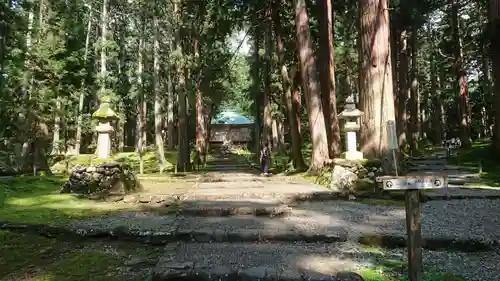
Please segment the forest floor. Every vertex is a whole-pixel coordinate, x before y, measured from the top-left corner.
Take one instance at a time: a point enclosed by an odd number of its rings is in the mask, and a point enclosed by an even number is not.
[[[352,280],[354,273],[360,274],[367,281],[402,280],[405,270],[406,251],[404,246],[406,233],[404,208],[399,200],[371,199],[348,200],[331,197],[326,189],[300,177],[281,176],[261,177],[255,169],[250,168],[245,158],[237,155],[216,155],[202,172],[184,177],[169,177],[162,175],[142,176],[145,192],[127,197],[121,202],[94,202],[56,193],[64,179],[56,177],[34,178],[0,178],[0,223],[0,241],[8,241],[0,247],[0,280],[112,280],[168,280],[178,275],[221,277],[225,281],[237,276],[251,280],[267,277],[285,280],[297,280],[306,277],[312,280],[329,280],[330,276],[338,276],[337,280]],[[429,280],[457,281],[462,280],[498,280],[500,256],[499,246],[500,236],[499,220],[500,202],[494,193],[479,197],[471,195],[454,198],[438,196],[422,205],[422,233],[424,240],[424,264]]]

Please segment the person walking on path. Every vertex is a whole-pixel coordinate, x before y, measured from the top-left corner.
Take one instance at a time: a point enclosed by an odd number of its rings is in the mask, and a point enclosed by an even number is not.
[[[260,160],[261,164],[262,174],[266,176],[268,175],[270,159],[270,150],[267,142],[265,142],[263,148],[260,154]]]

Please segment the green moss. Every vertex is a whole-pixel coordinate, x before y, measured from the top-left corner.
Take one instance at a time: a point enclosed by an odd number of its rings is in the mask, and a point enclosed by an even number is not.
[[[137,152],[121,152],[123,153],[118,153],[107,159],[103,159],[97,158],[97,156],[93,154],[84,154],[77,156],[71,156],[55,163],[51,168],[52,172],[57,173],[68,173],[75,165],[96,165],[107,162],[114,161],[125,164],[130,165],[135,171],[139,171],[140,162],[139,161],[139,156]],[[147,151],[143,153],[144,169],[145,173],[157,173],[160,169],[158,160],[154,151]],[[177,160],[177,151],[165,151],[165,157],[166,161],[165,166],[165,171],[171,171],[173,170]]]
[[[42,223],[59,225],[64,224],[71,220],[88,217],[131,208],[133,207],[103,202],[97,202],[85,199],[80,199],[74,195],[70,194],[60,194],[59,191],[62,185],[68,178],[62,177],[29,177],[4,177],[0,178],[0,221],[9,221],[29,223]]]
[[[34,235],[15,233],[0,230],[0,256],[0,280],[50,281],[62,280],[67,281],[85,281],[89,280],[102,281],[139,280],[144,280],[144,277],[135,276],[131,278],[124,275],[126,271],[122,269],[132,254],[146,259],[148,255],[157,255],[154,249],[145,250],[142,246],[133,245],[133,247],[127,245],[88,243],[69,243]]]

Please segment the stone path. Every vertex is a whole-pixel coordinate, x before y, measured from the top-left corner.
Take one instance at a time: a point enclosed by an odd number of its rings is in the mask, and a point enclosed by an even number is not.
[[[144,193],[138,198],[148,206],[143,212],[121,212],[75,221],[65,229],[80,236],[109,237],[165,246],[165,251],[153,270],[153,280],[192,279],[199,281],[222,280],[226,281],[271,279],[287,281],[304,280],[319,281],[332,280],[345,281],[362,280],[354,273],[363,268],[382,265],[385,260],[402,261],[406,256],[405,243],[406,231],[404,207],[398,206],[368,205],[356,201],[336,200],[309,201],[291,200],[297,196],[301,198],[331,199],[329,192],[322,187],[305,181],[284,179],[279,177],[261,177],[255,169],[249,168],[244,158],[234,155],[219,155],[216,159],[211,160],[205,173],[189,186],[169,194]],[[500,200],[466,199],[462,200],[429,201],[422,205],[422,225],[423,247],[431,251],[424,251],[424,261],[429,268],[464,275],[471,281],[495,280],[500,274],[500,269],[495,265],[499,263],[500,223]],[[387,246],[393,249],[374,251],[365,244]],[[60,231],[42,226],[36,226],[45,234]],[[487,251],[477,253],[463,252],[475,250]],[[0,229],[9,227],[0,223]],[[163,212],[167,205],[170,212]]]
[[[400,261],[406,259],[405,246],[406,229],[404,208],[399,206],[366,205],[355,201],[335,200],[313,201],[290,201],[292,196],[306,197],[329,193],[324,188],[304,181],[292,181],[276,177],[261,177],[256,170],[245,166],[246,161],[235,155],[220,155],[207,165],[207,171],[185,192],[177,195],[176,200],[166,199],[151,203],[153,207],[164,208],[165,204],[175,207],[175,212],[161,215],[156,212],[126,212],[76,221],[69,227],[73,232],[88,236],[107,236],[138,240],[142,242],[166,246],[164,254],[158,261],[153,271],[153,280],[169,280],[180,278],[203,280],[261,280],[266,279],[287,280],[362,280],[354,273],[363,268],[379,265],[386,259]],[[425,251],[424,259],[427,265],[437,270],[449,271],[466,276],[470,281],[493,280],[500,274],[498,267],[493,266],[500,261],[497,251],[500,241],[500,217],[492,214],[500,214],[500,200],[467,199],[463,200],[430,201],[422,205],[422,231],[424,248],[434,251]],[[385,245],[396,249],[374,252],[362,244]],[[461,251],[484,250],[486,254],[441,251],[435,249],[453,249]],[[460,259],[467,261],[469,266],[461,266]],[[491,257],[485,263],[481,263],[486,257]]]
[[[470,183],[480,183],[480,175],[477,171],[464,168],[464,167],[449,165],[447,164],[446,149],[442,148],[424,156],[411,158],[408,162],[408,175],[433,175],[440,174],[448,176],[448,188],[429,191],[425,194],[438,199],[445,199],[451,197],[458,199],[465,198],[500,198],[500,189],[478,186],[480,187],[473,188],[463,187],[463,185]]]

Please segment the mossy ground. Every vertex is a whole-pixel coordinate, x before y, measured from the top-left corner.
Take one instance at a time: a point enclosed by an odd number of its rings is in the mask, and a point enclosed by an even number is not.
[[[60,194],[59,190],[68,177],[62,176],[22,176],[18,177],[0,177],[0,221],[5,221],[25,223],[38,223],[58,225],[62,225],[72,220],[122,211],[145,211],[142,206],[130,204],[119,204],[111,202],[104,202],[85,199],[73,194]],[[188,174],[174,176],[171,174],[164,174],[162,175],[145,175],[138,178],[142,186],[148,191],[165,194],[170,191],[181,192],[186,189],[191,188],[194,183],[188,182],[188,178],[195,177]]]
[[[71,194],[60,194],[59,191],[66,178],[62,177],[39,177],[26,176],[22,177],[0,177],[0,221],[8,221],[29,223],[64,224],[70,220],[83,218],[132,208],[130,205],[122,205],[103,202],[98,202],[79,198],[75,195]]]
[[[56,173],[66,173],[73,167],[77,165],[95,165],[110,161],[114,161],[130,165],[138,173],[140,166],[139,156],[137,152],[121,152],[114,155],[108,159],[99,159],[93,154],[82,154],[78,156],[69,156],[55,163],[51,168]],[[144,152],[143,156],[144,166],[144,174],[158,173],[160,169],[158,158],[155,151],[149,150]],[[166,151],[165,154],[166,161],[164,169],[165,171],[169,172],[173,171],[177,160],[177,151]]]
[[[136,244],[92,242],[68,242],[51,239],[35,235],[15,233],[7,231],[0,231],[0,280],[47,281],[133,281],[146,280],[148,266],[153,266],[162,249]]]

